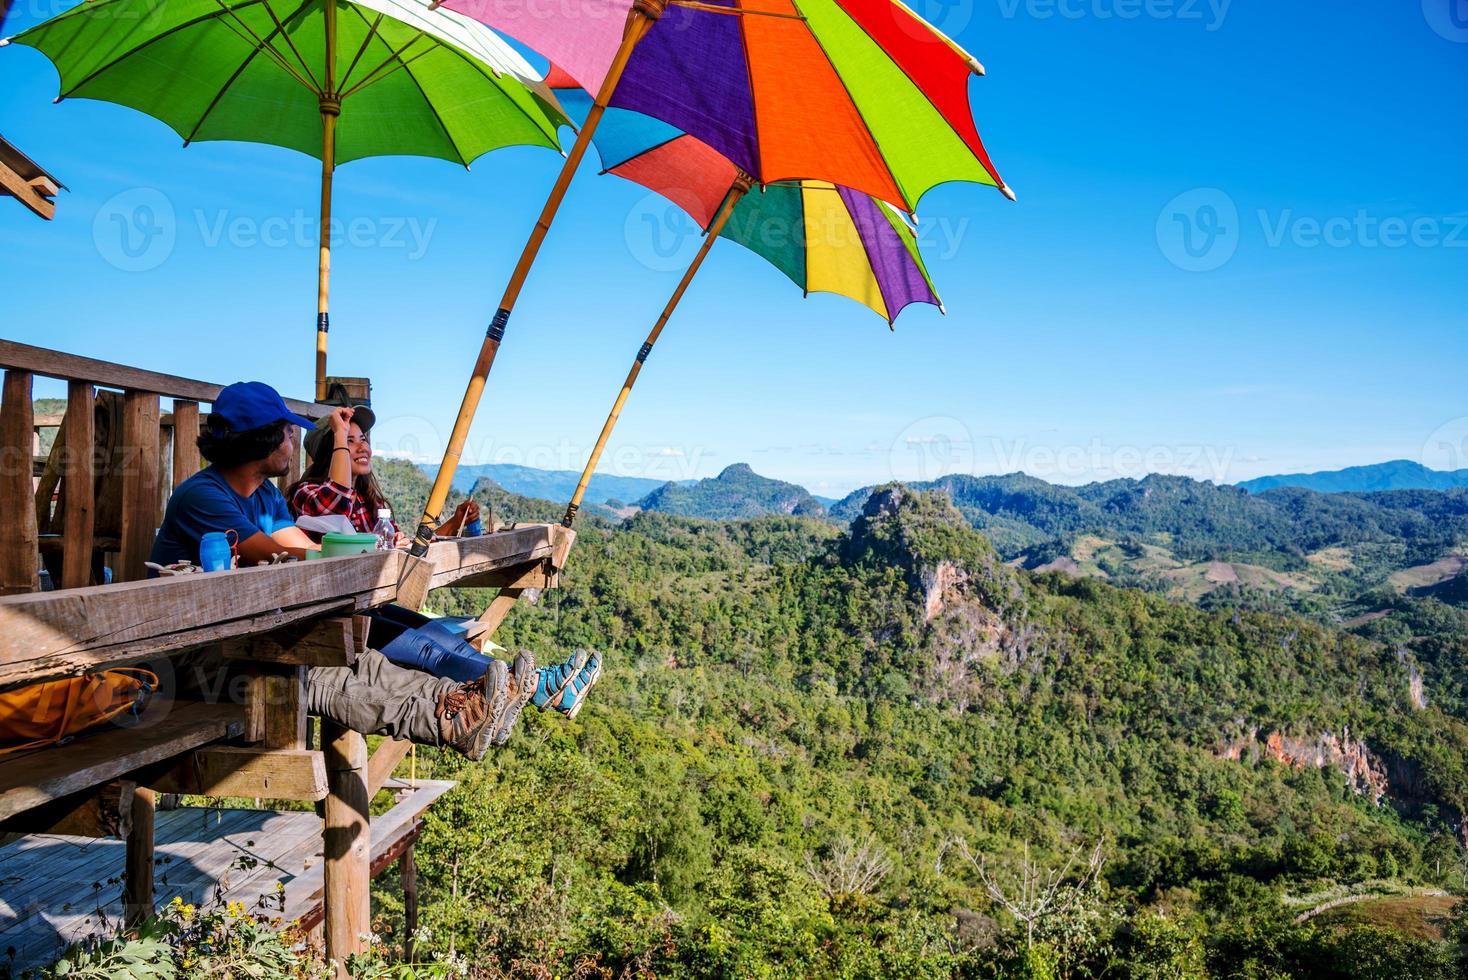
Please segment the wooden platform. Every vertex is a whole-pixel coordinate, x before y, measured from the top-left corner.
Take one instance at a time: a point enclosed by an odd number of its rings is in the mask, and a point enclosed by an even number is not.
[[[559,525],[534,524],[476,537],[434,543],[424,562],[397,551],[66,590],[0,597],[0,689],[132,662],[217,641],[261,634],[306,619],[359,612],[394,601],[416,608],[428,589],[457,584],[494,584],[495,573],[515,570],[517,574],[565,554],[575,534]]]
[[[322,825],[315,813],[184,808],[157,813],[155,834],[157,897],[160,907],[177,896],[196,906],[209,907],[230,901],[241,901],[249,911],[311,926],[321,919],[323,886]],[[119,877],[123,872],[125,847],[122,841],[36,834],[0,848],[0,965],[7,947],[16,949],[15,969],[52,961],[66,946],[87,936],[114,932],[121,926],[123,911]],[[417,835],[420,818],[429,805],[455,784],[442,781],[419,781],[413,786],[391,784],[399,799],[391,810],[373,819],[371,851],[374,875],[389,865]]]

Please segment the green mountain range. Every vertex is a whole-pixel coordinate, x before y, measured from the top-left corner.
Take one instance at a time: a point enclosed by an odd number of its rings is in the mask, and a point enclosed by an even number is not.
[[[1399,489],[1432,489],[1443,490],[1468,486],[1468,469],[1449,471],[1432,470],[1415,461],[1396,460],[1383,463],[1353,467],[1337,470],[1261,477],[1236,484],[1252,493],[1279,487],[1295,487],[1329,493],[1350,492],[1368,492]]]
[[[577,647],[601,651],[607,672],[577,722],[530,711],[509,747],[476,766],[434,751],[420,752],[418,773],[458,779],[461,786],[430,812],[416,849],[428,949],[469,952],[486,975],[717,977],[1459,977],[1464,909],[1452,895],[1467,886],[1468,716],[1463,697],[1468,631],[1460,606],[1412,582],[1384,590],[1398,607],[1350,632],[1287,609],[1264,609],[1243,586],[1192,603],[1071,570],[1032,571],[996,549],[972,520],[992,507],[1005,529],[1081,539],[1088,521],[1113,517],[1139,536],[1177,534],[1181,549],[1282,542],[1287,516],[1259,527],[1247,493],[1152,480],[1075,498],[1034,487],[965,488],[967,511],[939,492],[887,486],[868,496],[848,526],[794,515],[718,521],[646,511],[622,520],[588,515],[557,590],[512,612],[496,639],[551,662]],[[1396,529],[1395,548],[1433,550],[1451,502],[1365,508],[1360,546]],[[502,520],[557,519],[562,505],[481,486]],[[1306,515],[1318,535],[1351,527],[1349,516],[1290,492],[1270,506]],[[432,595],[437,612],[478,613],[493,593],[465,588]],[[383,930],[402,920],[394,885],[374,896]],[[426,479],[409,467],[386,475],[397,493],[426,494]],[[1403,636],[1371,632],[1400,619]]]
[[[539,498],[569,500],[581,476],[579,471],[547,470],[515,464],[465,464],[457,467],[451,486],[458,491],[465,494],[481,479],[487,479],[513,493]],[[649,478],[617,476],[597,473],[589,482],[585,500],[590,503],[601,503],[611,500],[627,502],[637,500],[663,486],[665,481]],[[419,464],[419,468],[431,481],[437,472],[438,465]]]

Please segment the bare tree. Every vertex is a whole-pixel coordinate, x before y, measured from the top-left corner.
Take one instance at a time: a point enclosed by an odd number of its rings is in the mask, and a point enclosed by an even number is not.
[[[1024,926],[1027,948],[1033,947],[1036,929],[1048,920],[1065,915],[1097,884],[1105,862],[1101,842],[1097,842],[1088,855],[1083,845],[1072,847],[1064,864],[1057,869],[1043,867],[1030,857],[1030,844],[1026,842],[1019,870],[1001,878],[989,869],[987,855],[974,856],[965,840],[950,838],[942,850],[955,850],[976,872],[990,897]]]
[[[829,901],[844,895],[868,895],[874,892],[891,869],[890,862],[874,837],[869,834],[858,842],[844,836],[833,845],[830,855],[817,863],[809,851],[804,855],[807,872]]]

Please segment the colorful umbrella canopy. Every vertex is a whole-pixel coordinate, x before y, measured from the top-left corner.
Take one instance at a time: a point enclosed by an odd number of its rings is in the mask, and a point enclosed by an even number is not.
[[[980,140],[968,103],[968,78],[983,71],[977,61],[898,1],[884,0],[671,0],[630,52],[607,105],[641,112],[704,141],[762,184],[809,177],[831,181],[913,211],[925,191],[947,181],[971,181],[1007,189]],[[657,14],[659,5],[641,0],[580,0],[573,16],[548,16],[542,5],[483,0],[444,0],[445,5],[491,25],[548,57],[588,92],[598,92],[610,75],[626,41],[624,25],[633,11]]]
[[[756,251],[807,293],[824,292],[846,296],[867,306],[890,323],[912,302],[941,306],[919,252],[913,229],[898,210],[861,192],[823,181],[795,179],[742,193],[718,235]],[[629,179],[674,201],[707,231],[741,172],[735,164],[700,140],[638,112],[610,109],[592,138],[603,163],[603,171]],[[591,96],[554,67],[546,80],[573,121],[582,121],[592,105]]]
[[[446,0],[449,5],[520,40],[562,67],[596,97],[513,271],[483,341],[414,540],[413,554],[426,554],[473,417],[520,292],[574,174],[606,109],[613,105],[643,113],[698,138],[760,184],[807,179],[828,181],[888,202],[911,214],[927,189],[957,179],[993,185],[1014,199],[986,154],[969,110],[967,84],[983,68],[957,45],[896,0],[581,0],[558,11],[541,4],[504,3],[499,0]]]
[[[703,242],[634,359],[580,477],[561,523],[572,527],[588,484],[645,362],[717,236],[737,241],[767,259],[807,292],[822,291],[848,296],[868,306],[891,323],[900,311],[914,302],[940,305],[921,258],[913,231],[896,209],[865,194],[822,181],[802,180],[778,183],[752,191],[752,179],[720,153],[698,139],[640,113],[609,108],[593,138],[606,172],[616,174],[656,191],[685,209],[707,233]],[[590,96],[554,66],[547,80],[573,119],[581,120],[594,107]]]
[[[36,48],[55,64],[61,81],[59,98],[89,98],[126,105],[160,119],[186,141],[229,140],[268,143],[301,151],[323,160],[319,266],[317,369],[318,397],[323,397],[329,272],[331,181],[335,165],[374,155],[432,156],[465,165],[489,150],[510,145],[536,145],[558,149],[557,128],[566,120],[534,70],[510,45],[481,24],[453,12],[432,10],[420,0],[90,0],[9,40]]]

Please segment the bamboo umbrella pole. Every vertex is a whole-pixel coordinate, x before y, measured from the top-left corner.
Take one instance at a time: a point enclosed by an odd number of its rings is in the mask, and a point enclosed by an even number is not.
[[[326,376],[329,318],[329,297],[332,195],[335,151],[335,128],[341,105],[323,96],[321,102],[321,112],[323,131],[323,150],[319,228],[318,305],[317,322],[315,380],[316,401],[323,401],[327,398]]]
[[[325,54],[323,90],[319,95],[323,140],[320,214],[319,221],[318,300],[315,369],[316,401],[323,401],[327,398],[326,376],[329,317],[329,298],[332,190],[335,161],[335,130],[341,107],[339,95],[335,90],[337,25],[336,20],[336,0],[324,0]]]
[[[707,230],[704,240],[654,325],[632,364],[601,431],[562,520],[563,527],[571,528],[592,475],[629,394],[650,352],[736,206],[752,185],[752,178],[741,171],[731,187],[718,214]]]
[[[487,333],[476,361],[428,500],[421,516],[411,549],[412,555],[420,557],[426,553],[441,516],[468,432],[515,303],[551,224],[635,47],[657,21],[666,6],[667,0],[634,0],[619,49],[607,72],[591,108],[568,155],[510,279]]]

